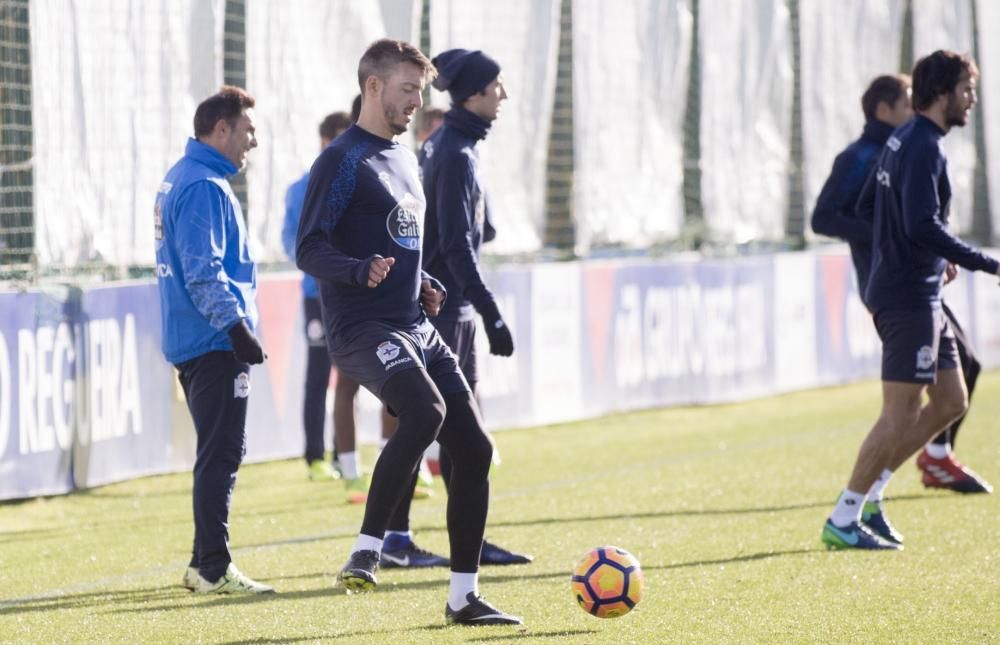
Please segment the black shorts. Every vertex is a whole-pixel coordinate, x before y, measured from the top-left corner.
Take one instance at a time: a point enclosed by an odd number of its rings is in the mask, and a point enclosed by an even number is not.
[[[458,365],[455,355],[445,343],[435,328],[429,324],[417,331],[403,331],[377,322],[367,323],[364,330],[330,356],[340,371],[366,388],[379,397],[387,380],[396,373],[407,369],[424,368],[442,394],[469,392],[470,388]]]
[[[431,319],[444,341],[455,354],[460,368],[470,386],[474,386],[478,381],[478,364],[475,344],[476,330],[476,320],[472,319],[463,321],[453,320],[443,320]]]
[[[882,342],[882,380],[924,384],[935,384],[937,370],[958,368],[959,362],[955,337],[941,307],[929,305],[925,308],[915,309],[889,309],[876,312],[874,318],[876,329]]]

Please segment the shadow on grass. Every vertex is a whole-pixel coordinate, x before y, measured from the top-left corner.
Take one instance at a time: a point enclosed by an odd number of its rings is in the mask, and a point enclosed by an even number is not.
[[[250,605],[262,602],[281,602],[346,595],[342,589],[330,586],[290,592],[280,592],[276,594],[241,596],[208,596],[196,595],[181,587],[131,589],[108,591],[104,590],[11,600],[0,604],[0,616],[5,614],[88,608],[106,608],[107,613],[124,614],[139,614],[153,612],[165,612],[236,605]],[[758,561],[816,553],[823,550],[818,548],[762,552],[717,559],[644,566],[645,572]],[[536,580],[556,580],[566,578],[568,574],[564,570],[527,573],[523,566],[504,567],[503,573],[492,573],[498,569],[488,569],[489,573],[480,576],[480,582],[490,583],[517,582]],[[444,592],[448,585],[447,576],[434,580],[392,582],[384,579],[377,593],[393,593],[401,591],[439,589]],[[294,576],[323,578],[328,574],[319,573],[314,576]],[[271,583],[282,578],[261,580]]]
[[[655,519],[685,517],[705,517],[789,512],[812,509],[833,508],[835,498],[820,501],[795,504],[742,508],[716,509],[692,509],[598,515],[592,515],[584,517],[552,518],[489,522],[486,528],[497,527],[543,526],[552,524],[571,523],[600,522],[612,520],[616,521],[632,519]],[[909,501],[929,498],[937,496],[932,494],[913,494],[887,498],[890,501]],[[420,527],[426,530],[446,530],[446,525],[436,525],[432,527]]]
[[[465,642],[477,643],[481,642],[502,641],[530,638],[578,637],[600,633],[596,630],[572,630],[541,632],[533,631],[525,627],[505,627],[501,626],[491,627],[479,626],[470,628],[438,624],[411,628],[352,631],[348,630],[327,634],[284,638],[260,639],[256,638],[243,640],[221,642],[220,645],[251,645],[261,643],[275,645],[322,641],[346,641],[355,642],[364,641],[367,636],[380,637],[380,640],[387,639],[395,634],[398,642],[404,643],[408,634],[411,634],[414,630],[435,631],[450,629],[457,631],[468,629],[477,633],[488,630],[505,632],[495,635],[478,637],[471,633],[469,639]]]
[[[597,515],[502,521],[488,521],[487,532],[492,528],[511,528],[531,526],[544,526],[558,524],[578,524],[594,522],[695,517],[705,517],[790,512],[802,510],[832,508],[834,502],[828,499],[823,501],[775,506],[722,509],[691,509]],[[251,548],[266,547],[285,544],[296,544],[325,541],[347,536],[341,532],[289,539],[276,542],[267,542],[242,544],[240,548]],[[947,499],[947,497],[933,493],[903,495],[887,498],[890,501],[910,501],[937,498]],[[448,529],[444,523],[418,524],[414,529],[424,532],[443,532]]]
[[[181,509],[164,509],[159,503],[151,500],[149,512],[131,513],[122,513],[120,518],[115,519],[113,514],[101,513],[93,518],[79,521],[72,525],[10,531],[0,531],[0,545],[18,542],[29,542],[56,539],[76,535],[82,531],[91,532],[114,533],[133,530],[140,531],[152,524],[159,527],[186,525],[193,525],[189,504]],[[321,499],[301,499],[292,502],[282,501],[246,508],[241,507],[231,513],[230,520],[236,524],[258,517],[267,517],[271,518],[314,511],[322,511],[331,508],[331,502]],[[288,543],[309,542],[335,538],[339,535],[322,535],[299,540],[295,538],[266,544],[242,545],[239,548],[279,545]],[[140,495],[131,497],[137,501],[143,501],[147,496]],[[90,492],[82,491],[73,495],[86,496]],[[109,497],[104,494],[95,494],[90,497]],[[188,489],[183,494],[190,499],[191,493]]]

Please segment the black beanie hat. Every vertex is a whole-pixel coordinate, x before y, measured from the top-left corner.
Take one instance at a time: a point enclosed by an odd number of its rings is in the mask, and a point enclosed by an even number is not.
[[[436,89],[450,92],[454,105],[460,105],[470,96],[481,91],[499,75],[500,67],[498,63],[480,50],[470,51],[458,48],[445,51],[437,55],[432,61],[439,74],[432,84]]]

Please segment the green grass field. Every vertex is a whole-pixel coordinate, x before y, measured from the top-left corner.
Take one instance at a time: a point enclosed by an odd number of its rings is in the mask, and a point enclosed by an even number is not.
[[[786,395],[736,405],[644,411],[570,424],[496,433],[505,464],[496,473],[488,533],[495,542],[536,555],[533,565],[481,570],[480,587],[489,601],[526,619],[525,628],[468,628],[444,626],[447,570],[382,571],[376,593],[349,597],[332,585],[360,526],[362,509],[344,504],[341,483],[309,483],[300,459],[244,467],[235,493],[231,529],[235,561],[247,574],[274,585],[280,593],[269,597],[197,597],[180,586],[192,534],[189,474],[146,478],[64,497],[0,504],[0,642],[133,642],[291,643],[327,641],[360,643],[523,642],[621,643],[694,642],[758,642],[971,643],[1000,642],[1000,495],[965,497],[922,488],[911,460],[890,483],[888,513],[908,541],[902,553],[827,552],[818,536],[879,405],[877,382]],[[621,619],[599,620],[580,611],[569,592],[569,571],[590,546],[619,544],[639,557],[646,575],[646,595],[636,610]],[[958,446],[959,455],[988,479],[1000,485],[1000,374],[984,375]],[[420,546],[447,554],[443,491],[413,505],[413,523]]]

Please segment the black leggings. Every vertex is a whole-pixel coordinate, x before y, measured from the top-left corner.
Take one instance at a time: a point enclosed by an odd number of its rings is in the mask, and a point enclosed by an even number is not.
[[[424,369],[409,369],[395,375],[387,381],[382,391],[382,398],[399,417],[399,427],[384,448],[374,470],[361,533],[381,539],[394,513],[402,504],[408,516],[409,505],[404,503],[404,497],[412,497],[412,483],[424,451],[436,437],[452,463],[447,512],[451,565],[452,571],[466,573],[477,572],[489,501],[489,469],[492,457],[492,444],[484,429],[477,405],[469,391],[442,396]]]

